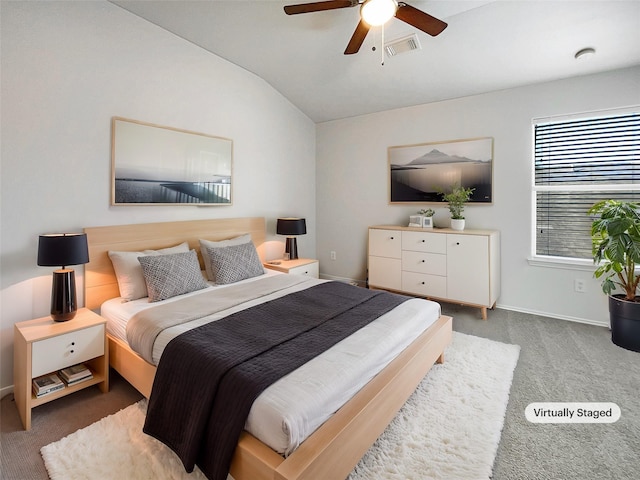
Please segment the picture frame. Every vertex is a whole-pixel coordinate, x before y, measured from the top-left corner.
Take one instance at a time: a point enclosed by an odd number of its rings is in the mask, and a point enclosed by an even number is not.
[[[112,117],[112,162],[111,205],[182,205],[215,206],[232,204],[232,191],[233,143],[231,139],[118,117]]]
[[[454,185],[459,185],[474,190],[468,203],[493,204],[492,186],[493,180],[493,137],[476,138],[388,147],[389,191],[389,203],[446,203],[442,197],[444,193],[449,193]]]
[[[409,222],[408,226],[410,227],[429,228],[433,228],[433,216],[415,215],[411,215],[409,218]]]

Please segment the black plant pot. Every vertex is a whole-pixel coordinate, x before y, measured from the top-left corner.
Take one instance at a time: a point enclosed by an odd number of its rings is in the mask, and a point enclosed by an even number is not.
[[[612,342],[620,347],[640,353],[640,302],[631,302],[626,300],[620,295],[609,296],[609,305],[610,319]]]

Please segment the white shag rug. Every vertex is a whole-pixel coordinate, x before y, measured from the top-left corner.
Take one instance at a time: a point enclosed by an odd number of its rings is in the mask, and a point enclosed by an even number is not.
[[[500,438],[514,370],[521,347],[454,332],[452,343],[445,352],[445,363],[434,366],[392,422],[351,473],[348,480],[417,480],[438,479],[477,480],[490,478]],[[174,453],[160,442],[142,433],[147,401],[143,400],[40,449],[51,480],[99,479],[104,480],[153,479],[206,479],[197,468],[188,475]]]

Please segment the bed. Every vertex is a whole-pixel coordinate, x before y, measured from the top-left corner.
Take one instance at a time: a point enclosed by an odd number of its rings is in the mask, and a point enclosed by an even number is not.
[[[235,480],[345,478],[362,456],[388,424],[434,362],[443,360],[444,349],[451,339],[451,318],[440,316],[412,342],[319,427],[288,455],[284,456],[266,442],[247,432],[243,432],[236,447],[230,471]],[[215,241],[233,238],[248,233],[261,256],[265,237],[265,223],[263,218],[251,218],[206,220],[85,228],[89,242],[90,261],[85,267],[85,303],[88,308],[96,309],[120,295],[112,264],[108,255],[108,251],[136,251],[165,248],[186,241],[191,249],[199,250],[199,239]],[[134,352],[120,334],[108,333],[110,365],[147,398],[151,393],[156,367]]]

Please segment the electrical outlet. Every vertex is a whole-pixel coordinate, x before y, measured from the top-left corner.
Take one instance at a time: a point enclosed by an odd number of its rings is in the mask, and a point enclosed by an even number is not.
[[[585,293],[586,292],[586,288],[585,281],[582,279],[575,279],[574,282],[574,288],[575,292],[581,293]]]
[[[336,260],[336,253],[335,251],[331,251],[330,254],[330,259],[332,260]]]

